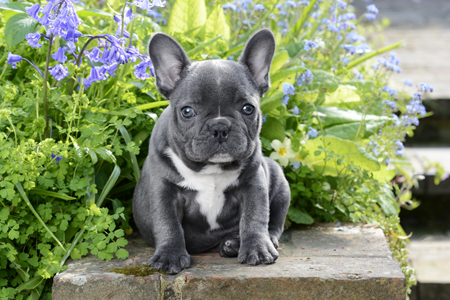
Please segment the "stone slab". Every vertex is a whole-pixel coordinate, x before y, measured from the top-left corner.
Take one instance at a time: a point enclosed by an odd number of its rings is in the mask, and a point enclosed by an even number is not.
[[[158,273],[144,277],[112,273],[110,270],[126,266],[137,266],[145,264],[154,252],[154,248],[148,246],[140,236],[130,237],[127,249],[131,256],[126,260],[101,261],[91,256],[75,261],[69,262],[67,270],[55,276],[53,286],[53,300],[70,299],[233,299],[399,299],[405,299],[405,279],[398,263],[394,260],[381,230],[373,227],[354,224],[346,224],[339,226],[332,224],[318,224],[310,227],[285,232],[280,242],[279,257],[275,264],[270,265],[250,266],[239,264],[236,258],[222,258],[216,253],[208,253],[192,256],[192,266],[176,275],[163,275]]]

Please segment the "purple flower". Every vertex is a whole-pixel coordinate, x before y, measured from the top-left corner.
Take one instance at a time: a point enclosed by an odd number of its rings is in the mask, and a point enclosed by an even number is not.
[[[65,40],[70,42],[74,42],[74,43],[78,42],[78,38],[82,36],[81,32],[78,31],[73,29],[69,29],[66,34],[66,35],[62,37]]]
[[[69,73],[67,68],[60,64],[57,65],[51,68],[50,73],[57,81],[60,81],[69,76]]]
[[[34,4],[34,5],[30,7],[26,7],[25,9],[28,14],[29,15],[34,19],[38,21],[39,19],[38,15],[40,8],[40,4]]]
[[[375,5],[376,4],[371,4],[366,7],[366,8],[369,13],[372,13],[376,15],[380,12],[379,11]]]
[[[113,77],[115,77],[115,73],[117,69],[118,65],[118,63],[116,62],[111,65],[107,67],[107,70],[109,74]]]
[[[59,162],[62,158],[63,159],[65,158],[61,156],[56,156],[55,154],[51,153],[51,158],[54,159],[55,159],[56,163],[59,164]]]
[[[345,10],[347,7],[347,3],[341,0],[337,0],[337,3],[341,10]]]
[[[408,86],[413,86],[413,84],[414,84],[412,80],[408,79],[403,79],[403,83]]]
[[[86,78],[78,78],[79,84],[80,84],[77,89],[79,90],[82,83],[83,83],[84,89],[85,90],[89,88],[91,85],[93,83]]]
[[[313,138],[317,137],[318,132],[316,132],[318,131],[312,128],[313,127],[308,127],[309,131],[308,131],[307,135]]]
[[[12,67],[14,70],[17,66],[15,65],[22,60],[22,57],[19,55],[11,54],[13,53],[9,52],[7,58],[7,63],[10,65],[12,65]]]
[[[306,40],[304,46],[304,50],[306,51],[310,51],[311,49],[315,49],[319,47],[318,44],[310,40]]]
[[[99,62],[101,61],[101,57],[99,55],[103,53],[98,47],[96,47],[89,53],[84,54],[87,56],[85,57],[87,57],[94,62]]]
[[[300,75],[297,79],[296,84],[301,87],[304,84],[302,83],[311,84],[314,77],[314,76],[310,70],[308,69]]]
[[[285,95],[294,95],[295,91],[295,87],[291,84],[287,82],[286,82],[284,83],[283,84],[283,88],[282,88],[284,96]]]
[[[56,53],[52,54],[52,58],[57,61],[59,61],[61,63],[65,63],[65,62],[67,59],[66,55],[64,54],[64,50],[61,46],[57,51]]]
[[[135,69],[134,74],[138,79],[145,80],[146,78],[150,78],[150,76],[147,72],[147,68],[150,68],[151,75],[154,76],[153,66],[149,58],[145,60],[142,60],[139,64],[135,65]]]
[[[39,43],[40,37],[41,39],[41,34],[39,33],[30,33],[25,36],[28,44],[33,48],[41,48],[42,46],[43,45]]]

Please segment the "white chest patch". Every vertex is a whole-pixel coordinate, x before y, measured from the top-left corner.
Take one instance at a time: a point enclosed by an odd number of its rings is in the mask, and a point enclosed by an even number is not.
[[[220,166],[216,165],[208,165],[199,172],[196,172],[187,167],[179,157],[174,153],[172,149],[167,148],[165,152],[171,159],[177,170],[183,178],[184,180],[178,183],[178,186],[192,190],[197,191],[196,200],[200,207],[200,212],[206,217],[211,229],[215,229],[219,228],[219,224],[217,222],[217,217],[222,211],[225,200],[224,192],[226,188],[238,184],[238,178],[240,174],[240,170],[226,171],[222,170]]]

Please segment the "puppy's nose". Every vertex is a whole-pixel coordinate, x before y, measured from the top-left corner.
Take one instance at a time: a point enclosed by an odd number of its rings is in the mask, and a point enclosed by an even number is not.
[[[230,130],[230,129],[227,125],[221,124],[216,124],[210,127],[210,131],[215,141],[217,141],[220,143],[224,142],[227,140]]]

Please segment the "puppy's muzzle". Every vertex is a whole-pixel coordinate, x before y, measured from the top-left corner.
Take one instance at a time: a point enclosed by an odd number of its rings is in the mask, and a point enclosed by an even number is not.
[[[224,124],[215,124],[210,127],[210,131],[214,140],[218,142],[220,144],[226,141],[228,138],[230,131],[230,127]]]

